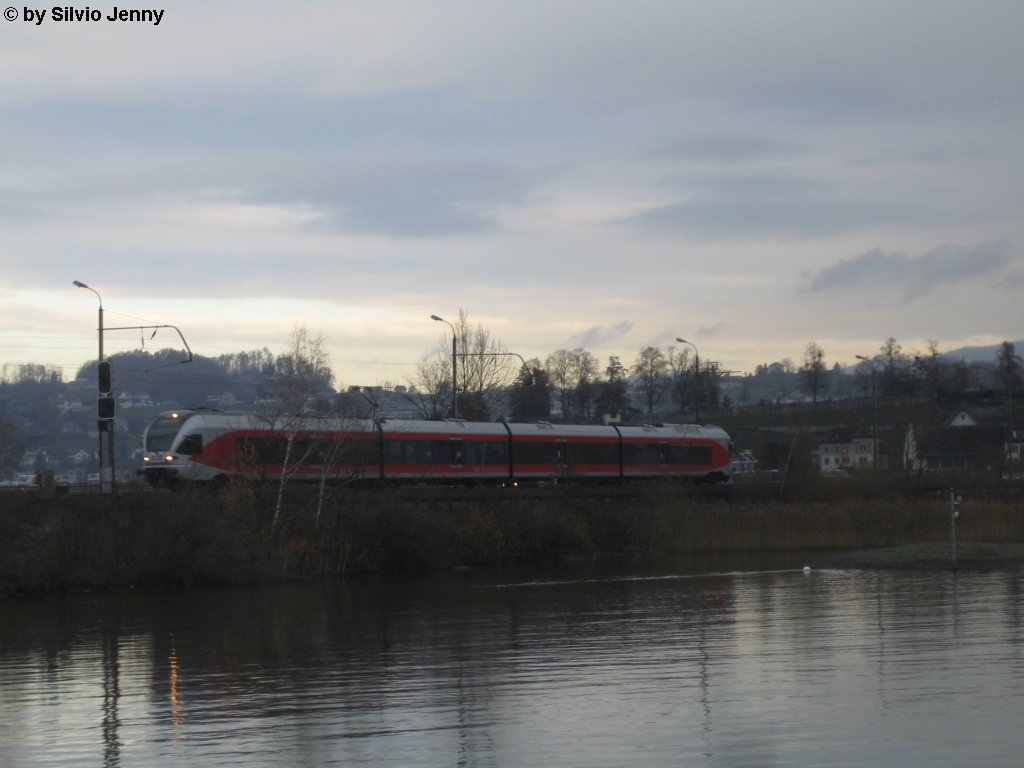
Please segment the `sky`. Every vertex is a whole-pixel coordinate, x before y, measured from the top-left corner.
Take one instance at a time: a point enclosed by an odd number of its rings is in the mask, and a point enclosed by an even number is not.
[[[509,350],[527,359],[577,347],[630,364],[642,348],[692,342],[704,360],[741,373],[787,357],[799,366],[811,341],[823,349],[829,365],[875,354],[891,336],[910,354],[936,342],[940,351],[1024,338],[1024,54],[1024,5],[1017,0],[806,0],[694,2],[687,0],[434,0],[178,1],[167,7],[118,3],[117,9],[162,11],[158,21],[106,21],[115,5],[9,6],[0,29],[0,363],[62,366],[67,379],[97,354],[96,295],[71,284],[81,280],[100,294],[107,328],[175,325],[194,353],[209,356],[265,347],[283,352],[296,326],[322,338],[340,386],[415,383],[417,367],[451,332],[430,315],[454,321],[463,310]],[[106,331],[105,352],[181,346],[175,332]],[[71,8],[101,19],[68,20]]]

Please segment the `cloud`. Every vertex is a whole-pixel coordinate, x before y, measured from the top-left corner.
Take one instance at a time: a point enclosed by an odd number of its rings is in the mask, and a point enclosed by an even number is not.
[[[895,286],[902,290],[906,298],[918,297],[939,286],[1006,272],[1013,262],[1009,247],[1004,243],[988,243],[969,248],[942,245],[916,257],[900,252],[886,252],[878,248],[845,259],[810,276],[810,282],[802,289],[802,293],[812,293]]]
[[[627,336],[634,326],[633,321],[625,320],[612,325],[600,325],[591,327],[570,337],[569,347],[587,349],[607,344]]]
[[[792,142],[783,142],[770,137],[734,132],[698,133],[692,136],[659,141],[650,153],[655,160],[685,160],[721,163],[747,163],[777,156],[791,156],[797,150]]]
[[[709,325],[699,325],[696,334],[699,339],[711,339],[716,337],[727,331],[729,328],[729,324],[724,322],[719,322]]]
[[[669,204],[653,207],[619,222],[629,227],[636,227],[670,235],[683,235],[712,239],[720,237],[803,237],[807,238],[830,236],[911,218],[911,213],[906,206],[858,198],[842,191],[838,185],[823,178],[786,174],[765,173],[758,175],[728,176],[684,179],[679,184],[690,188],[681,194],[687,198]]]

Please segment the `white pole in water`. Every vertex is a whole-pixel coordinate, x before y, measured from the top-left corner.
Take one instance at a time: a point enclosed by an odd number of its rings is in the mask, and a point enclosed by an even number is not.
[[[958,516],[957,505],[959,502],[955,495],[955,489],[950,488],[950,509],[951,531],[951,543],[952,569],[954,572],[958,570],[958,565],[956,543],[956,520]]]

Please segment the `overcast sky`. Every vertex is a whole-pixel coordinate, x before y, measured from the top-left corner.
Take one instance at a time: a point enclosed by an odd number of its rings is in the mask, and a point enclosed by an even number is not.
[[[1016,0],[883,0],[746,2],[501,0],[243,2],[174,0],[159,22],[57,21],[27,22],[20,2],[0,33],[0,362],[63,365],[67,376],[96,354],[96,296],[71,285],[80,279],[102,294],[107,326],[178,325],[194,352],[209,356],[255,348],[283,349],[296,323],[323,336],[341,385],[408,382],[447,330],[429,315],[455,320],[460,309],[525,358],[583,346],[605,363],[613,353],[629,365],[644,346],[670,346],[678,335],[696,344],[702,358],[739,372],[788,357],[799,365],[811,340],[823,348],[829,364],[874,354],[890,335],[909,353],[937,340],[940,350],[1024,338],[1024,193],[1024,4]],[[108,332],[106,352],[139,348],[142,332]],[[177,337],[144,334],[147,349]]]

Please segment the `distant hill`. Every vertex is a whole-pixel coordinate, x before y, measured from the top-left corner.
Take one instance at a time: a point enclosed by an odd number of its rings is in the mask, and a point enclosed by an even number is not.
[[[994,363],[1000,344],[986,346],[976,346],[964,347],[940,353],[940,357],[953,361],[963,360],[969,363],[977,362]],[[1018,354],[1024,353],[1024,339],[1012,342]]]
[[[939,358],[946,363],[956,363],[962,360],[968,364],[979,363],[994,365],[996,361],[996,356],[1001,344],[983,346],[970,346],[939,352]],[[860,363],[846,366],[842,369],[843,373],[852,375],[860,370]],[[1024,340],[1012,342],[1018,355],[1024,356]]]

